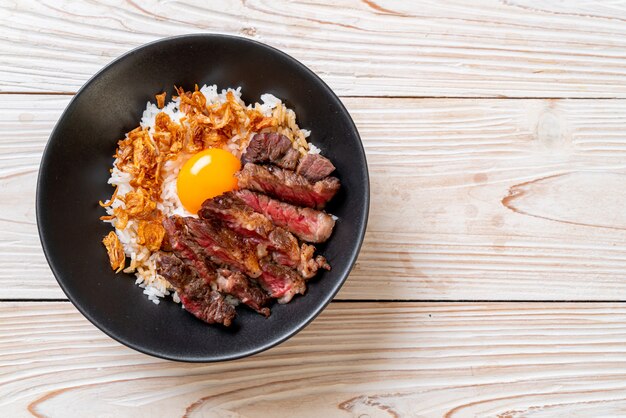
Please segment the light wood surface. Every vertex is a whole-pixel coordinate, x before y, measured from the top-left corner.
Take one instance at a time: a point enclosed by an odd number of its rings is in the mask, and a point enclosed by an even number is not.
[[[125,416],[248,417],[441,417],[452,418],[477,417],[519,418],[523,417],[624,416],[626,412],[626,307],[620,304],[496,303],[492,304],[334,303],[304,331],[280,346],[250,358],[219,364],[181,364],[146,357],[118,344],[99,332],[67,303],[0,303],[0,408],[10,417],[33,415],[43,417]]]
[[[535,0],[468,1],[345,0],[288,1],[252,0],[209,2],[198,0],[64,1],[0,0],[0,288],[0,417],[375,417],[518,418],[626,416],[626,304],[626,215],[626,7],[623,2]],[[207,32],[244,36],[272,45],[294,56],[319,74],[341,97],[356,122],[367,152],[372,188],[371,218],[357,265],[336,300],[305,330],[280,346],[250,358],[219,364],[184,364],[155,359],[126,348],[98,331],[65,299],[44,258],[37,235],[34,202],[39,161],[52,127],[76,90],[104,65],[132,48],[166,36]]]
[[[330,0],[289,2],[260,0],[209,2],[202,0],[170,1],[64,1],[4,0],[0,9],[0,49],[3,53],[0,69],[1,91],[38,92],[74,92],[101,67],[129,49],[165,36],[206,32],[231,34],[250,37],[279,48],[299,59],[322,77],[341,95],[375,96],[550,97],[626,97],[626,6],[617,1],[495,0],[410,1],[400,0]]]
[[[358,127],[367,152],[372,188],[371,212],[367,236],[357,266],[338,297],[342,299],[478,300],[626,300],[625,270],[626,206],[626,144],[623,139],[626,116],[626,100],[506,100],[345,98],[345,102]],[[39,245],[34,214],[34,194],[39,160],[51,128],[71,97],[47,95],[0,95],[0,108],[6,109],[0,116],[0,173],[4,198],[0,200],[0,282],[6,298],[64,297],[50,272]]]

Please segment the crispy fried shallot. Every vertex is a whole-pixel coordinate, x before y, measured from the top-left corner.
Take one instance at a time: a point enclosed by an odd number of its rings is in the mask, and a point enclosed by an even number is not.
[[[106,249],[108,254],[111,267],[117,273],[124,269],[125,261],[125,256],[124,251],[118,237],[115,232],[111,231],[102,241]]]

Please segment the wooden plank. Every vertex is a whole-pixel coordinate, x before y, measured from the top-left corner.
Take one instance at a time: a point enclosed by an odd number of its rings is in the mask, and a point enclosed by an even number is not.
[[[626,225],[626,190],[623,186],[625,153],[623,122],[626,115],[626,101],[492,100],[423,100],[365,101],[356,99],[346,102],[359,127],[366,147],[371,176],[372,196],[369,230],[357,267],[341,296],[360,298],[424,299],[571,300],[624,300],[626,296],[624,277]]]
[[[154,0],[119,2],[96,1],[86,2],[62,1],[44,2],[28,1],[4,1],[0,6],[0,91],[25,92],[74,92],[92,75],[112,59],[137,46],[162,37],[189,33],[212,32],[247,36],[279,48],[299,59],[316,72],[341,95],[508,97],[626,97],[626,9],[614,2],[565,2],[533,0],[515,0],[503,2],[492,0],[459,0],[444,2],[408,2],[401,0],[321,1],[313,2],[296,1],[275,3],[256,0],[236,2],[207,2],[200,0],[165,2]]]
[[[35,207],[35,196],[37,176],[41,156],[51,130],[71,97],[66,96],[12,95],[0,95],[0,102],[0,151],[0,286],[8,286],[2,298],[56,298],[65,297],[52,275],[42,251],[37,231]]]
[[[626,413],[626,308],[621,304],[494,303],[490,304],[334,303],[302,333],[281,345],[251,358],[217,364],[183,364],[154,359],[121,346],[90,325],[69,303],[1,303],[0,308],[0,408],[5,416],[193,416],[261,416],[284,417],[354,416],[477,417],[620,416]]]
[[[626,152],[625,138],[626,100],[573,100],[344,99],[362,134],[371,173],[372,198],[369,228],[359,261],[339,297],[344,299],[495,300],[626,300],[626,244],[626,190],[623,186]],[[35,227],[34,195],[37,166],[48,134],[69,97],[37,95],[0,95],[0,143],[0,282],[6,298],[63,297],[42,256]]]

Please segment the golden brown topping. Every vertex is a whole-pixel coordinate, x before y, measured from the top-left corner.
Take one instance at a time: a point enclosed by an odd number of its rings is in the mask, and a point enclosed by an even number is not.
[[[114,217],[116,218],[115,227],[121,230],[125,229],[127,225],[129,220],[129,216],[127,212],[120,207],[114,209]]]
[[[161,109],[163,108],[165,104],[166,92],[163,92],[163,93],[155,95],[155,97],[157,102],[157,106],[160,110]]]
[[[224,110],[222,114],[217,113],[210,116],[210,119],[213,129],[221,129],[225,127],[232,121],[233,117],[230,108],[228,104],[223,105]]]
[[[113,194],[108,202],[105,203],[101,201],[99,201],[99,205],[102,207],[108,207],[112,205],[117,196],[119,186],[116,186],[116,187]]]
[[[265,117],[260,121],[255,125],[255,126],[257,130],[260,130],[267,127],[275,127],[277,124],[277,120],[272,117]]]
[[[252,126],[256,126],[257,123],[264,119],[264,116],[259,110],[255,109],[249,109],[251,110],[247,110],[247,115],[249,119],[249,125]]]
[[[204,134],[204,148],[215,147],[219,146],[221,143],[225,143],[229,139],[218,131],[211,130]]]
[[[130,218],[145,218],[152,214],[152,213],[156,208],[156,201],[152,200],[148,192],[143,188],[138,188],[137,190],[128,192],[124,197],[124,201],[126,205],[126,212]]]
[[[161,112],[156,115],[155,120],[155,130],[158,131],[167,131],[170,124],[172,123],[170,118],[169,115],[163,112]]]
[[[113,211],[112,215],[101,216],[99,219],[103,221],[108,221],[115,220],[115,227],[122,230],[126,228],[129,219],[128,215],[125,210],[120,207],[116,207]]]
[[[102,241],[106,249],[108,254],[111,267],[116,273],[124,269],[125,261],[125,256],[124,251],[118,237],[115,232],[111,231]]]
[[[199,91],[198,92],[198,87],[196,84],[196,91],[194,91],[191,95],[191,102],[194,103],[196,109],[203,110],[206,106],[206,99],[204,95]]]
[[[194,104],[191,98],[193,92],[187,92],[181,87],[175,87],[180,99],[180,105],[179,107],[181,111],[187,114],[191,113],[196,109],[192,109]]]
[[[143,245],[147,247],[149,251],[157,251],[161,246],[161,244],[165,235],[165,230],[160,221],[140,221],[138,228],[137,235],[138,239],[137,240],[138,244]]]
[[[128,161],[132,154],[133,150],[133,145],[132,147],[133,140],[129,137],[125,138],[125,139],[118,141],[118,147],[114,156],[118,159],[117,165],[119,166],[123,165],[126,161]]]
[[[185,133],[181,125],[172,121],[166,113],[162,112],[157,115],[155,121],[155,129],[153,133],[153,138],[157,146],[159,152],[159,156],[157,163],[162,163],[167,160],[175,157],[183,148],[184,137]]]
[[[156,160],[157,154],[156,149],[149,136],[147,130],[144,129],[138,132],[133,131],[133,166],[138,169],[150,170],[152,168],[156,165]]]

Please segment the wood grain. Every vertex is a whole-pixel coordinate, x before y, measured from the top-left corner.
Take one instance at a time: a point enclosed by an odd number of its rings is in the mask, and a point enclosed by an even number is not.
[[[161,2],[156,0],[114,2],[101,0],[85,2],[65,1],[5,0],[0,5],[0,92],[74,92],[93,74],[114,58],[137,46],[166,36],[205,32],[213,32],[246,36],[279,48],[299,59],[316,72],[340,94],[358,96],[626,97],[626,7],[620,2],[569,2],[537,0],[458,0],[442,2],[409,2],[398,0],[333,1],[329,0],[277,2],[254,0],[215,3],[195,0]]]
[[[64,296],[53,277],[42,251],[37,231],[35,212],[35,194],[37,177],[41,156],[49,135],[53,127],[69,100],[66,96],[43,96],[1,95],[0,100],[0,148],[0,286],[7,286],[7,291],[2,298],[56,298]]]
[[[371,213],[367,236],[358,263],[338,298],[346,299],[483,300],[626,300],[626,244],[626,193],[623,186],[626,170],[626,147],[623,140],[626,117],[626,100],[506,100],[344,99],[362,135],[368,158],[372,189]],[[6,298],[56,298],[63,297],[43,258],[36,231],[34,208],[34,192],[39,159],[50,130],[70,97],[37,95],[0,95],[0,131],[0,282]]]
[[[566,416],[623,416],[626,412],[626,308],[623,304],[495,303],[488,304],[334,303],[303,332],[283,344],[251,358],[217,364],[182,364],[155,359],[130,350],[108,338],[85,320],[69,303],[0,303],[0,408],[5,416],[73,417],[78,416],[146,416],[290,417],[349,416],[394,417],[495,417],[504,418]]]

